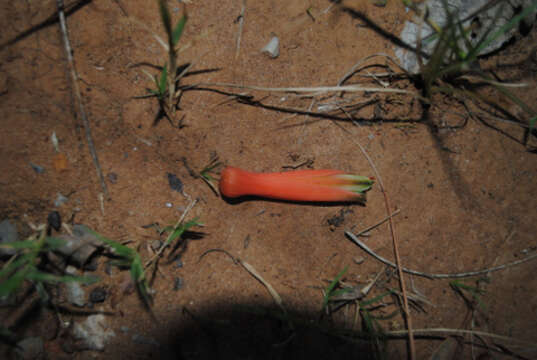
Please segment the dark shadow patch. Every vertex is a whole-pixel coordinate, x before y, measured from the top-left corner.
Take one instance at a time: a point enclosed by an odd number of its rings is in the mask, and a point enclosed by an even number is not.
[[[45,28],[52,25],[56,24],[59,20],[57,11],[52,15],[47,18],[47,19],[23,32],[11,39],[0,45],[0,51],[7,47],[12,45]],[[70,4],[64,8],[65,14],[66,16],[70,16],[88,4],[92,2],[92,0],[82,0]]]

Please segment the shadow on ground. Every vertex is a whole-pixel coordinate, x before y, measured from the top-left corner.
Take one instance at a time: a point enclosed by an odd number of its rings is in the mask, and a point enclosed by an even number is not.
[[[248,304],[249,305],[224,305],[196,315],[185,308],[169,326],[160,328],[152,337],[163,341],[149,356],[164,359],[342,359],[346,358],[361,359],[374,359],[380,356],[379,349],[375,347],[375,341],[368,341],[366,337],[352,339],[345,330],[329,324],[328,320],[318,321],[319,314],[311,314],[292,312],[286,317],[277,309]]]

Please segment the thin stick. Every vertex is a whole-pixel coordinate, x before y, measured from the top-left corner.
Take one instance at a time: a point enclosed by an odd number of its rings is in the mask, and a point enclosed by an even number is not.
[[[501,86],[505,87],[514,88],[528,87],[530,85],[526,83],[510,83],[495,81],[490,79],[478,77],[477,75],[473,75],[469,74],[470,75],[466,75],[460,76],[460,79],[464,79],[470,81],[477,79],[477,81],[483,82],[492,85],[497,86]]]
[[[89,121],[82,100],[78,83],[78,75],[75,68],[72,54],[72,50],[69,39],[67,30],[67,26],[64,13],[64,4],[63,0],[57,0],[58,13],[61,30],[65,47],[66,54],[72,79],[73,89],[78,105],[81,118],[85,129],[85,133],[90,153],[94,163],[103,193],[106,199],[110,201],[110,196],[102,172],[92,137]]]
[[[440,334],[472,334],[484,337],[506,341],[515,342],[521,344],[517,346],[523,346],[536,347],[537,344],[514,338],[495,334],[477,330],[454,329],[446,328],[431,328],[427,329],[414,329],[414,333],[419,335]],[[407,330],[397,330],[395,331],[387,331],[383,333],[386,335],[403,335],[407,334]]]
[[[246,5],[246,0],[243,0],[242,3],[241,11],[238,19],[239,23],[239,27],[237,37],[236,44],[236,48],[235,59],[237,59],[239,55],[241,42],[243,29],[244,21],[244,17]]]
[[[353,75],[356,71],[363,63],[372,58],[377,57],[385,57],[402,70],[405,75],[410,77],[410,75],[407,70],[402,67],[394,58],[387,54],[381,53],[377,53],[366,57],[360,60],[338,81],[337,85],[340,86]],[[390,73],[389,73],[388,75],[394,75]]]
[[[288,316],[287,310],[283,304],[281,297],[273,287],[257,272],[253,266],[246,262],[240,259],[235,257],[225,250],[221,249],[210,249],[206,251],[198,258],[198,264],[204,256],[211,252],[222,252],[229,256],[235,264],[240,264],[244,269],[264,286],[265,286],[268,291],[278,306],[286,317]],[[291,329],[294,329],[290,320],[289,325]]]
[[[422,276],[430,278],[459,278],[470,277],[474,276],[481,275],[505,269],[509,267],[515,266],[537,258],[537,253],[525,258],[508,263],[485,269],[477,271],[467,272],[462,273],[442,274],[433,274],[421,272],[404,268],[403,267],[403,271],[415,275]],[[362,242],[355,237],[351,232],[345,231],[346,235],[359,246],[365,251],[382,262],[395,268],[395,265],[388,260],[383,258],[375,253]]]
[[[400,213],[400,209],[398,209],[394,211],[394,212],[387,216],[383,219],[375,224],[365,229],[360,231],[359,233],[355,235],[357,237],[362,235],[379,226],[390,219],[392,217]]]
[[[525,258],[508,263],[485,269],[481,270],[461,273],[441,274],[427,273],[409,269],[403,267],[402,270],[410,274],[425,277],[432,279],[458,278],[471,277],[485,274],[501,270],[524,263],[537,258],[537,252]],[[369,248],[368,246],[358,239],[358,237],[349,231],[345,231],[345,234],[356,244],[369,254],[385,264],[395,268],[397,267],[394,263],[382,257]]]
[[[228,83],[200,83],[196,85],[211,86],[215,86],[236,88],[272,92],[290,92],[312,94],[320,93],[337,92],[379,92],[392,93],[407,94],[424,101],[428,101],[417,93],[410,91],[398,89],[391,89],[375,87],[367,87],[356,85],[332,86],[310,87],[273,87],[275,88],[256,86],[243,85]]]
[[[239,259],[238,261],[244,268],[246,270],[255,278],[265,286],[272,297],[278,306],[279,306],[283,313],[287,315],[287,312],[283,304],[283,302],[280,296],[276,291],[252,266],[244,261]]]
[[[128,17],[129,16],[123,5],[120,0],[113,0],[119,8],[124,16]]]
[[[389,222],[392,238],[393,247],[396,260],[396,266],[398,273],[401,289],[403,301],[403,305],[408,332],[409,345],[410,359],[416,359],[416,356],[414,338],[412,332],[412,318],[409,309],[407,294],[398,247],[398,240],[393,221],[393,215],[388,195],[384,187],[382,179],[377,169],[372,160],[360,143],[352,136],[351,139],[360,149],[362,153],[369,163],[373,170],[384,198],[386,209],[388,213]],[[333,123],[349,134],[352,135],[349,131],[339,124],[333,121]]]

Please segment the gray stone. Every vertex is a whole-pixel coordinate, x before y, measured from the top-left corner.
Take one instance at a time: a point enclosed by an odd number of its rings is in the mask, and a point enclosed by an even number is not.
[[[65,284],[65,285],[67,293],[67,298],[70,303],[76,306],[80,307],[84,307],[86,303],[86,297],[85,292],[80,283],[76,282],[69,282]]]
[[[60,193],[58,193],[56,198],[54,202],[54,205],[57,207],[59,207],[68,201],[69,199],[70,198],[66,197]]]
[[[59,253],[69,259],[70,262],[78,266],[83,266],[94,253],[101,244],[101,242],[90,232],[86,226],[77,224],[73,226],[73,235],[65,234],[59,235],[58,237],[64,240],[65,244],[56,250]]]
[[[421,11],[427,10],[431,21],[442,27],[448,22],[444,5],[444,1],[448,4],[448,8],[451,13],[456,15],[456,18],[464,20],[463,27],[468,28],[473,23],[480,25],[473,28],[468,39],[475,45],[482,38],[486,31],[492,28],[488,36],[494,33],[513,18],[518,7],[526,8],[533,4],[531,0],[514,0],[507,2],[501,2],[484,11],[479,11],[477,15],[472,16],[475,12],[491,1],[487,0],[429,0],[418,5]],[[418,32],[421,36],[422,51],[426,53],[431,54],[435,47],[437,41],[427,41],[433,30],[425,22],[420,29],[420,21],[417,17],[414,21],[407,21],[400,36],[403,41],[415,48],[418,41]],[[396,48],[396,55],[404,69],[412,73],[419,73],[419,66],[415,53],[402,48]],[[486,55],[498,49],[515,35],[520,27],[516,26],[509,31],[500,36],[481,51],[479,55]],[[523,20],[526,26],[531,26],[535,20],[536,9],[532,14]],[[499,10],[499,16],[496,20],[496,15]],[[464,45],[462,39],[460,45]]]
[[[9,221],[10,220],[4,219],[0,224],[0,244],[5,243],[14,242],[18,241],[18,234],[16,226]],[[0,256],[10,256],[16,254],[16,249],[10,248],[0,248]]]
[[[108,328],[105,316],[101,314],[89,316],[84,322],[76,323],[73,327],[73,336],[84,343],[85,347],[90,350],[103,351],[106,345],[111,338],[115,336],[115,332],[111,329]]]

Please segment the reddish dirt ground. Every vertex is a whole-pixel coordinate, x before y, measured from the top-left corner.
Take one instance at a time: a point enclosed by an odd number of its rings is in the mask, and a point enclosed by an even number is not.
[[[401,260],[404,267],[430,273],[458,273],[488,268],[523,258],[536,252],[534,228],[537,205],[537,157],[523,145],[524,131],[512,124],[469,117],[461,101],[436,97],[426,119],[418,102],[408,95],[346,94],[364,105],[352,111],[356,125],[339,112],[332,119],[289,113],[285,108],[307,110],[312,100],[288,95],[224,88],[218,90],[253,95],[266,106],[241,103],[220,92],[196,89],[183,92],[177,119],[184,118],[179,129],[165,119],[155,122],[158,106],[156,99],[132,99],[152,85],[136,63],[163,64],[167,57],[150,33],[127,19],[132,17],[163,35],[156,1],[91,1],[67,17],[82,94],[111,200],[100,204],[101,189],[76,109],[58,22],[47,20],[56,12],[55,2],[6,1],[0,8],[4,29],[0,35],[0,114],[3,126],[0,145],[0,216],[14,221],[23,235],[30,232],[25,222],[43,223],[50,211],[57,210],[66,222],[85,224],[114,240],[127,241],[146,259],[152,256],[150,245],[159,235],[142,225],[175,223],[193,198],[199,200],[185,218],[200,218],[202,236],[187,240],[180,267],[162,261],[150,284],[155,292],[151,315],[135,294],[121,297],[115,307],[110,298],[93,310],[103,311],[116,335],[101,353],[77,351],[74,358],[275,358],[375,358],[375,354],[366,341],[351,344],[335,335],[344,331],[364,329],[361,320],[353,324],[356,307],[352,304],[321,318],[324,287],[346,266],[345,285],[364,285],[380,273],[379,280],[365,299],[372,299],[389,288],[400,289],[397,275],[344,237],[344,230],[359,231],[386,218],[387,212],[378,182],[368,194],[367,205],[296,204],[258,199],[230,202],[219,197],[201,180],[189,174],[202,169],[215,153],[223,163],[255,171],[276,171],[306,163],[315,169],[334,168],[371,177],[375,174],[357,144],[363,146],[380,173],[391,202],[401,212],[394,217]],[[324,0],[247,2],[239,56],[235,44],[242,1],[193,1],[188,5],[189,19],[181,43],[192,45],[179,54],[181,63],[195,62],[183,84],[222,82],[270,87],[333,86],[356,62],[374,53],[394,54],[394,45],[347,11]],[[480,286],[484,291],[474,312],[450,286],[449,281],[406,275],[407,292],[422,295],[428,302],[410,310],[414,329],[441,328],[479,330],[537,344],[537,310],[535,261],[464,281],[469,286]],[[530,53],[537,37],[536,29],[480,64],[484,68],[494,68],[500,78],[514,82],[523,79],[530,86],[512,91],[535,108],[537,72]],[[397,35],[408,15],[398,0],[378,8],[366,2],[344,2],[389,33]],[[223,252],[211,252],[199,259],[209,249],[222,249],[253,266],[281,297],[294,323],[294,331],[278,315],[278,307],[265,287]],[[394,259],[390,229],[386,222],[361,239],[374,251],[385,258]],[[16,330],[23,336],[55,333],[54,311],[41,311],[31,324]],[[127,273],[116,270],[106,276],[102,258],[97,271],[109,293],[118,294]],[[68,358],[60,337],[44,336],[48,358]],[[281,40],[280,56],[274,60],[259,52],[274,32]],[[418,359],[427,358],[441,343],[438,339],[416,339]],[[384,317],[399,309],[398,298],[387,296],[373,314]],[[515,116],[522,116],[518,108],[486,88],[482,93]],[[56,154],[49,138],[55,132],[68,167],[60,170],[53,164]],[[407,357],[404,340],[387,341],[388,358]],[[394,317],[378,321],[386,332],[406,328],[399,311]],[[504,340],[505,347],[527,358],[536,358],[535,346],[517,347],[518,343]],[[479,356],[493,340],[472,338],[477,347],[465,346],[465,354]],[[184,183],[184,195],[169,188],[167,173],[173,173]],[[348,82],[378,87],[363,70]],[[390,79],[390,87],[416,91],[410,81]],[[133,333],[157,340],[160,345],[133,341]],[[70,199],[58,208],[53,205],[59,192]],[[336,98],[320,96],[311,110]],[[86,314],[64,314],[71,321],[83,320]],[[176,276],[184,280],[182,289],[173,291]],[[367,63],[385,66],[385,58],[377,57]],[[46,171],[38,175],[29,163],[41,165]],[[386,71],[382,66],[370,66],[367,72]],[[456,129],[445,127],[465,121],[465,125]],[[169,1],[171,9],[179,9],[176,2]]]

